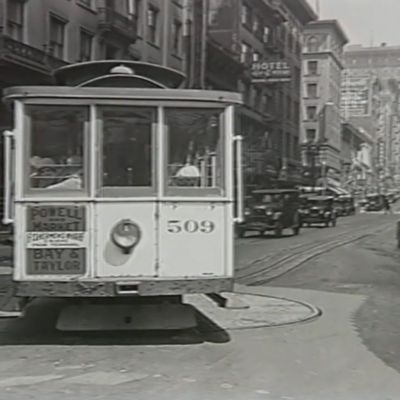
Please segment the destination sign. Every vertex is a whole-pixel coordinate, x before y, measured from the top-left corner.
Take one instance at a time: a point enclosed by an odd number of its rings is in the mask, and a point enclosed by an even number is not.
[[[27,232],[26,237],[26,244],[27,248],[36,248],[59,247],[67,248],[86,247],[87,245],[87,232],[82,232],[73,231],[69,232]]]
[[[86,269],[86,249],[80,249],[55,248],[51,249],[27,249],[27,273],[31,275],[80,275],[85,273]]]
[[[75,206],[71,205],[65,206],[54,205],[47,206],[29,206],[27,209],[27,231],[32,232],[71,232],[76,231],[81,232],[86,231],[86,210],[84,206]]]

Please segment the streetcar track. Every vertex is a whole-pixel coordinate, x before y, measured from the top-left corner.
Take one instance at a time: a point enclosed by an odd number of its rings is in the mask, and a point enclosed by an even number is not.
[[[288,252],[283,250],[276,254],[259,259],[254,261],[247,266],[241,269],[246,274],[236,274],[238,283],[252,286],[264,284],[283,275],[292,271],[306,262],[311,259],[339,247],[362,239],[375,233],[378,233],[387,229],[389,222],[385,222],[380,229],[375,226],[366,230],[365,226],[354,231],[337,234],[316,243],[301,244],[291,248],[291,250],[296,249],[300,250],[282,257],[279,257],[280,254]],[[249,273],[248,269],[264,262],[264,266],[260,269]],[[279,271],[272,276],[266,277],[266,274],[274,273],[274,271]],[[271,259],[275,259],[273,263]]]
[[[246,272],[245,277],[248,277],[259,273],[259,271],[249,272],[249,269],[267,261],[274,261],[279,262],[284,259],[292,257],[293,253],[286,256],[288,250],[286,249],[276,251],[272,254],[265,255],[265,256],[257,259],[248,264],[244,267],[242,267],[236,271],[236,276],[240,279],[245,271]],[[343,240],[343,235],[352,235],[359,232],[364,232],[365,228],[370,226],[370,224],[365,224],[356,231],[335,232],[334,234],[327,237],[325,237],[321,240],[306,243],[301,243],[290,247],[291,251],[299,249],[303,250],[298,254],[299,254],[312,249],[319,245],[330,243],[334,240],[340,238]]]

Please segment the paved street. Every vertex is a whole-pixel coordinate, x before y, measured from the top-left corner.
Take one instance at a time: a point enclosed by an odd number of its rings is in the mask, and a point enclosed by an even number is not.
[[[362,214],[341,219],[337,228],[304,228],[300,236],[288,236],[281,239],[250,236],[237,242],[237,270],[239,283],[238,290],[246,301],[259,294],[256,310],[219,310],[209,302],[194,300],[194,304],[199,310],[199,330],[183,332],[102,333],[81,335],[60,333],[54,330],[54,323],[61,302],[37,302],[23,320],[0,320],[0,399],[73,399],[129,399],[135,392],[135,399],[300,399],[304,400],[337,399],[397,399],[400,392],[400,352],[396,341],[400,333],[399,252],[394,239],[396,217],[372,214]],[[322,311],[322,315],[302,323],[295,322],[305,309],[301,304],[316,307]]]

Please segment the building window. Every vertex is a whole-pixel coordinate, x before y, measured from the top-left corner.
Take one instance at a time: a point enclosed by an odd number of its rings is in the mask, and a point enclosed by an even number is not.
[[[182,23],[177,20],[176,19],[172,25],[172,49],[174,54],[179,55],[181,54],[182,50]]]
[[[251,26],[251,12],[250,7],[244,4],[243,3],[242,8],[241,19],[242,25]]]
[[[261,26],[260,18],[258,16],[254,16],[252,25],[252,29],[253,33],[257,36],[260,34]]]
[[[240,60],[242,63],[246,63],[249,59],[250,51],[250,46],[243,42],[242,41],[241,48],[241,53]]]
[[[317,96],[317,84],[315,83],[311,83],[307,84],[307,97],[310,98],[316,98]]]
[[[95,9],[96,4],[95,0],[78,0],[78,2],[77,3],[93,10],[94,9]]]
[[[92,53],[93,35],[86,31],[82,29],[80,31],[80,52],[79,59],[81,62],[84,61],[90,61],[92,58]]]
[[[128,17],[131,19],[139,15],[140,7],[140,0],[126,0],[127,2]]]
[[[24,1],[13,0],[9,0],[7,4],[7,34],[14,39],[19,41],[23,41],[23,36],[24,14]]]
[[[307,120],[311,120],[311,121],[315,120],[316,116],[317,108],[316,106],[308,106],[306,109],[306,114]]]
[[[308,51],[311,52],[318,52],[319,50],[319,41],[317,37],[313,36],[311,36],[308,40],[307,45]]]
[[[316,129],[307,129],[306,132],[306,141],[309,142],[314,142],[316,138]]]
[[[50,18],[50,28],[49,47],[50,53],[54,56],[62,59],[64,58],[65,38],[65,29],[66,23],[62,20],[52,15]]]
[[[318,72],[318,62],[316,61],[308,61],[307,66],[308,74],[312,75],[316,75]]]
[[[253,53],[253,58],[252,56],[253,62],[257,62],[261,60],[261,54],[259,52],[255,51]]]
[[[267,26],[264,26],[263,31],[263,42],[265,43],[269,43],[271,40],[271,28]]]
[[[159,10],[152,6],[149,6],[147,13],[147,19],[148,37],[148,41],[154,44],[158,44],[158,16]]]

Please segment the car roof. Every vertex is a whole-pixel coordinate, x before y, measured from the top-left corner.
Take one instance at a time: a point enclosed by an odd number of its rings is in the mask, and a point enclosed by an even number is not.
[[[260,189],[252,191],[253,194],[272,194],[289,193],[299,193],[299,191],[295,189]]]
[[[309,199],[307,200],[330,200],[334,198],[331,196],[311,196],[307,198]]]

